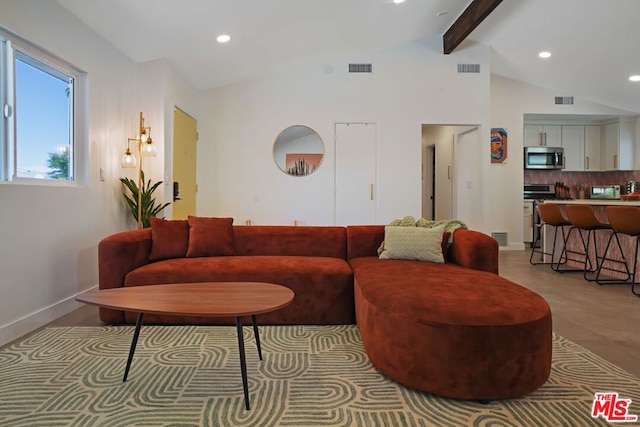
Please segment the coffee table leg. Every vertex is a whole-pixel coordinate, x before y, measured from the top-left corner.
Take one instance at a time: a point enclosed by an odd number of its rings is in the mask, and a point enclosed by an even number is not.
[[[262,356],[260,340],[258,327],[256,318],[256,314],[251,316],[252,321],[255,339],[259,356],[259,359],[262,360]]]
[[[239,349],[240,356],[241,370],[243,385],[245,405],[246,410],[250,410],[248,387],[248,382],[247,375],[245,354],[242,321],[242,317],[238,315],[236,321]]]
[[[137,318],[136,325],[134,333],[126,366],[123,379],[123,382],[126,382],[128,374],[132,361],[136,347],[139,336],[140,331],[143,321],[144,313],[139,313]]]

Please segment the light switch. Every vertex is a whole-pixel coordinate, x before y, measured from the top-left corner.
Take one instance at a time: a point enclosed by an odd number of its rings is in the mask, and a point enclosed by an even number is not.
[[[99,173],[100,182],[101,181],[105,181],[105,173],[103,168],[100,168]]]

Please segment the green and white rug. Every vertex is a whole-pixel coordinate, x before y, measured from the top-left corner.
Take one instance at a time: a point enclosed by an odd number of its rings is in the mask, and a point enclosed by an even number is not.
[[[127,326],[106,327],[48,328],[0,352],[0,426],[353,426],[570,426],[611,425],[601,417],[590,417],[595,392],[617,392],[619,397],[632,400],[628,413],[640,416],[640,380],[562,337],[554,336],[552,373],[547,383],[537,391],[522,398],[481,404],[444,398],[408,389],[386,378],[369,364],[356,326],[260,326],[264,360],[259,362],[250,327],[245,329],[251,411],[245,411],[235,327],[143,327],[128,381],[121,383],[133,329]]]

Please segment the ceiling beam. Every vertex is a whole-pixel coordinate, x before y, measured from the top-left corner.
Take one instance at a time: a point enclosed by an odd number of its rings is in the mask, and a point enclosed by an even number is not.
[[[443,36],[443,42],[444,54],[448,54],[454,51],[457,46],[498,6],[503,0],[473,0],[446,32]]]

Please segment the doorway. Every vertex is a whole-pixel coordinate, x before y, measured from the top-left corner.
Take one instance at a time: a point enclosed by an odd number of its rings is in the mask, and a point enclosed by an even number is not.
[[[481,202],[480,198],[482,168],[481,157],[482,147],[479,126],[475,125],[440,125],[422,124],[423,163],[422,186],[422,214],[424,218],[435,220],[458,219],[465,221],[467,225],[476,224],[481,217]]]
[[[172,219],[186,219],[190,215],[196,215],[196,195],[197,191],[196,174],[197,146],[198,135],[197,130],[197,121],[182,110],[176,107],[174,110],[173,159],[172,175],[174,180],[173,185],[173,203],[172,207],[173,211]]]

